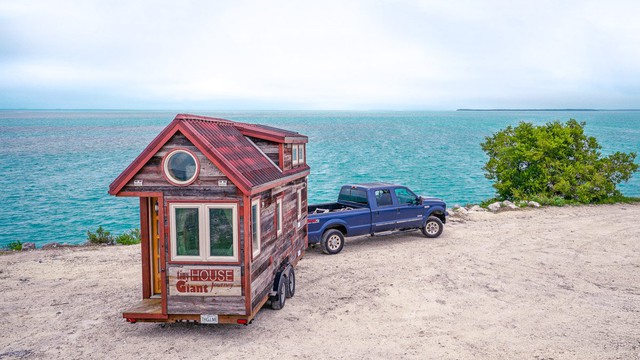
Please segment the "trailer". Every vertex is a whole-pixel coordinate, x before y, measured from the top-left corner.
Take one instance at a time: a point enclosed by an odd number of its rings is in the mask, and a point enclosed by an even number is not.
[[[164,322],[191,321],[199,323],[248,324],[265,304],[269,303],[273,309],[282,309],[287,298],[295,295],[295,266],[302,257],[307,246],[307,180],[310,170],[306,163],[306,135],[267,126],[180,113],[110,185],[109,194],[117,196],[139,197],[140,204],[142,300],[122,313],[128,322]]]

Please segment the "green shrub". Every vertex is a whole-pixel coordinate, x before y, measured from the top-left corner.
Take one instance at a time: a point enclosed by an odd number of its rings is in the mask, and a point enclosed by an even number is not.
[[[133,229],[128,232],[121,234],[116,237],[115,242],[118,244],[125,245],[129,245],[138,244],[141,242],[140,235],[140,230],[136,228],[137,229]]]
[[[106,245],[114,245],[114,238],[109,231],[105,231],[102,226],[99,226],[94,234],[92,231],[87,231],[87,242],[91,244]]]
[[[637,153],[625,153],[617,152],[604,158],[600,152],[601,147],[594,137],[587,137],[584,132],[585,123],[570,119],[565,125],[557,121],[538,126],[523,121],[516,127],[510,126],[486,138],[481,147],[490,158],[483,168],[486,172],[485,177],[494,181],[493,185],[500,199],[519,200],[533,200],[545,205],[563,205],[573,203],[596,203],[607,202],[611,199],[624,198],[616,188],[617,184],[628,180],[639,167],[634,162]]]
[[[18,251],[22,250],[22,245],[23,245],[18,239],[17,241],[11,242],[6,245],[6,249],[12,251]]]

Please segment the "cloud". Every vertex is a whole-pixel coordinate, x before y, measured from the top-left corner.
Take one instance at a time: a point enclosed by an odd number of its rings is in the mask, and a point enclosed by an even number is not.
[[[0,107],[16,107],[55,103],[66,108],[65,98],[55,95],[75,96],[74,105],[84,99],[98,107],[129,107],[222,106],[226,103],[254,109],[270,104],[292,108],[325,109],[437,109],[476,106],[550,107],[567,105],[581,107],[639,107],[640,67],[640,29],[632,14],[640,12],[640,6],[632,2],[559,2],[383,1],[328,1],[316,2],[278,1],[212,1],[112,1],[0,1],[0,90],[7,95],[0,95]],[[31,94],[28,101],[21,101],[19,94]]]

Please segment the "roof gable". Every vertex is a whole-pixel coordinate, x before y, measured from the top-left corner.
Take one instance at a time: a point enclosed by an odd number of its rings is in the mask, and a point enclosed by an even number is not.
[[[176,117],[114,181],[110,186],[109,193],[116,196],[122,189],[162,147],[175,133],[180,132],[200,150],[204,155],[234,182],[243,193],[250,194],[252,189],[294,174],[308,172],[308,167],[304,166],[293,172],[283,173],[264,153],[247,139],[242,129],[251,128],[251,131],[262,131],[262,136],[287,137],[292,138],[292,133],[297,135],[296,141],[307,141],[306,136],[284,130],[269,128],[269,134],[256,125],[237,123],[229,120],[181,114]]]

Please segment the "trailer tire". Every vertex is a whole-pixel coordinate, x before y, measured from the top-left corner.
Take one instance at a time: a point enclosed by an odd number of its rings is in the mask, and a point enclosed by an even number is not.
[[[279,281],[277,294],[271,301],[271,308],[275,310],[279,310],[283,308],[285,304],[286,300],[286,292],[287,282],[285,277],[281,276]]]
[[[296,281],[295,277],[295,273],[293,268],[291,268],[288,276],[286,279],[286,285],[287,283],[286,290],[286,297],[289,298],[293,297],[295,294]]]
[[[441,220],[434,216],[430,216],[427,220],[425,224],[421,229],[423,235],[429,238],[437,238],[443,232],[444,226]]]
[[[340,230],[336,229],[330,229],[325,231],[322,237],[321,242],[322,251],[326,254],[332,255],[337,254],[341,251],[344,245],[344,234]]]

